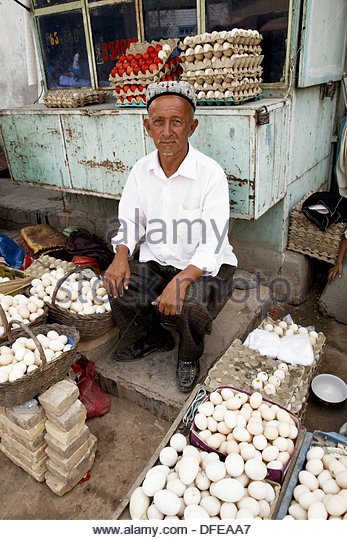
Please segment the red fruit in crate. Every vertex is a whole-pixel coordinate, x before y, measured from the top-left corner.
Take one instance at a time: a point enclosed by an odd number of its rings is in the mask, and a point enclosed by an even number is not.
[[[127,61],[126,60],[126,55],[121,55],[119,59],[121,62]]]
[[[128,64],[126,71],[127,75],[130,76],[133,72],[133,67],[129,65]]]
[[[155,73],[158,69],[157,64],[153,63],[149,65],[149,69],[150,73]]]
[[[131,92],[133,93],[137,90],[137,86],[136,84],[132,84],[130,88],[131,88]]]
[[[155,46],[155,51],[158,52],[161,50],[162,50],[162,45],[158,44]]]
[[[143,54],[143,58],[144,60],[148,60],[150,58],[150,54],[148,52]]]
[[[133,59],[134,61],[134,55],[132,54],[127,54],[126,57],[129,62],[130,63]]]
[[[135,66],[133,69],[133,73],[137,76],[141,70],[140,66]]]
[[[135,59],[138,61],[142,59],[142,55],[140,53],[136,53],[138,54],[135,54]]]
[[[155,48],[153,46],[149,45],[147,48],[147,53],[151,53],[155,52]]]
[[[120,77],[123,77],[124,73],[125,75],[126,70],[123,68],[122,68],[118,70],[118,73]]]
[[[147,74],[146,73],[148,69],[148,65],[147,64],[143,64],[141,67],[141,71],[143,74]]]
[[[114,77],[115,77],[118,72],[117,68],[113,68],[111,72],[111,76]]]

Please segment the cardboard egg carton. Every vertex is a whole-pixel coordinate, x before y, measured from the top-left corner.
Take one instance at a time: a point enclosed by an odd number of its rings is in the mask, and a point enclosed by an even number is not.
[[[260,86],[256,86],[252,88],[240,90],[225,89],[217,90],[200,90],[197,95],[198,103],[199,101],[218,100],[224,100],[241,101],[253,98],[258,96],[261,92]]]
[[[259,32],[255,30],[248,30],[235,28],[229,31],[224,31],[199,34],[195,36],[187,36],[179,45],[182,51],[198,44],[215,43],[222,44],[226,41],[234,44],[254,46],[259,45],[263,38]]]
[[[245,78],[239,81],[233,80],[201,80],[194,82],[193,85],[195,90],[216,90],[223,91],[226,89],[234,90],[251,89],[258,87],[262,79],[255,78],[255,79]]]
[[[237,54],[230,57],[224,56],[220,58],[215,57],[209,58],[205,58],[202,60],[197,60],[193,62],[184,62],[181,64],[184,72],[213,69],[221,69],[225,68],[230,69],[234,69],[247,68],[247,69],[259,67],[264,57],[263,55],[256,56],[242,55]],[[208,75],[213,73],[206,73]]]
[[[243,80],[246,77],[252,78],[260,83],[262,82],[261,73],[262,75],[262,68],[258,68],[255,70],[249,70],[245,69],[237,70],[212,70],[212,75],[206,75],[206,70],[199,70],[195,72],[185,73],[181,75],[181,79],[186,81],[193,85],[197,82],[198,84],[202,84],[205,82],[210,83],[217,82],[230,84],[230,82]]]
[[[256,56],[261,54],[262,50],[260,46],[233,44],[227,41],[222,44],[215,43],[214,45],[211,44],[197,45],[193,48],[189,48],[182,52],[181,52],[180,56],[183,62],[190,62],[196,60],[201,60],[204,58],[211,58],[214,56],[218,58],[225,56],[229,57],[235,54],[246,54]]]

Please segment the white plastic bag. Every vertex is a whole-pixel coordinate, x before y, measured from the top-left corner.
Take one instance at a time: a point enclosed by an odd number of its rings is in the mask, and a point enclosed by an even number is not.
[[[273,358],[277,357],[280,341],[279,336],[275,333],[260,329],[255,329],[248,335],[244,343],[244,345],[252,349],[258,351],[262,355],[267,355]]]

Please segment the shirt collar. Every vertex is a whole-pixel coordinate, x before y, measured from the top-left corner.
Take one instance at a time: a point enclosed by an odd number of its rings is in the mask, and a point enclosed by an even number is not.
[[[183,176],[189,178],[193,180],[197,180],[197,161],[195,151],[189,142],[189,147],[188,152],[185,158],[177,170],[170,178],[174,178],[178,176]],[[159,160],[158,149],[150,154],[150,157],[147,169],[148,171],[153,170],[155,174],[159,177],[167,180],[168,178],[162,169]]]

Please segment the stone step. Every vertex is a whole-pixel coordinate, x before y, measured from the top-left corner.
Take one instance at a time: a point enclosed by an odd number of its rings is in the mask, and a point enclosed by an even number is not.
[[[156,416],[171,421],[175,418],[187,398],[187,394],[180,392],[177,387],[175,374],[177,357],[177,347],[172,351],[154,353],[143,359],[125,364],[116,362],[114,358],[114,351],[117,341],[117,329],[95,340],[82,342],[78,350],[95,362],[97,371],[103,389],[114,395],[134,402],[149,411]],[[245,290],[235,290],[232,297],[213,323],[212,333],[205,338],[205,349],[201,361],[201,372],[199,382],[203,382],[210,368],[215,362],[226,350],[235,338],[244,339],[249,332],[257,326],[271,306],[271,300],[268,288],[259,284],[256,288]],[[177,345],[178,339],[176,331],[172,330]]]

